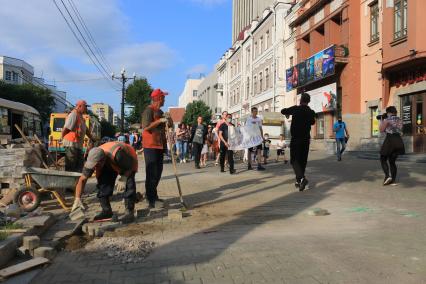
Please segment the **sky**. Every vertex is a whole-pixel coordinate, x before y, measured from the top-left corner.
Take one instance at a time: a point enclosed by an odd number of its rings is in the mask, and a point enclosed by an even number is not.
[[[160,88],[169,92],[165,107],[176,106],[188,75],[198,77],[200,73],[208,74],[224,53],[231,45],[232,0],[55,0],[62,12],[66,15],[65,4],[71,13],[74,3],[106,61],[105,68],[108,74],[112,71],[119,75],[123,66],[128,76],[146,77],[153,88]],[[74,104],[79,99],[85,99],[89,103],[100,102],[109,103],[118,114],[120,109],[121,95],[119,82],[110,82],[103,78],[75,38],[52,0],[22,0],[16,1],[0,0],[0,55],[22,59],[33,66],[36,77],[43,77],[47,83],[54,84],[60,89],[67,92],[67,100]],[[74,18],[77,24],[79,19]]]

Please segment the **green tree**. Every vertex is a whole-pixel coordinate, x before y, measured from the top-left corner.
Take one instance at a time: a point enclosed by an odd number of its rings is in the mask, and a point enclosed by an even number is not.
[[[198,116],[202,116],[205,123],[210,123],[212,115],[212,111],[209,106],[208,106],[202,101],[195,101],[193,102],[188,104],[185,111],[184,117],[182,122],[186,124],[195,124],[197,120]]]
[[[127,87],[125,100],[126,104],[133,107],[130,113],[126,118],[127,122],[130,124],[136,123],[140,123],[142,111],[149,105],[151,100],[150,95],[152,91],[152,87],[148,82],[146,78],[141,78],[134,81]]]
[[[19,85],[11,84],[6,83],[0,80],[0,98],[22,103],[29,105],[33,107],[39,111],[42,121],[44,122],[48,121],[53,108],[55,104],[54,98],[51,94],[51,90],[28,84]]]
[[[102,119],[100,122],[101,128],[101,137],[106,137],[104,136],[110,137],[114,137],[117,131],[116,127],[107,121]]]

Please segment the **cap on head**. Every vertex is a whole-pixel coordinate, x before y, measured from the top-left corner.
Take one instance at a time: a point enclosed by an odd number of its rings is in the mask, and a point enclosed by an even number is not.
[[[97,147],[93,148],[89,151],[89,152],[86,163],[85,163],[84,167],[88,169],[92,169],[96,167],[95,166],[105,158],[105,154],[103,150],[101,148]]]
[[[158,99],[167,95],[168,95],[168,93],[163,91],[160,89],[155,89],[151,94],[151,98],[154,100],[158,100]]]

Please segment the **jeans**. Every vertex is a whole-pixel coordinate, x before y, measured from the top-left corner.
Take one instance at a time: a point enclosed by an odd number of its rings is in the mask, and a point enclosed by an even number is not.
[[[230,172],[234,171],[234,163],[233,154],[234,154],[232,150],[228,150],[222,142],[220,145],[220,163],[221,171],[224,171],[225,165],[225,156],[227,156]]]
[[[74,147],[65,147],[65,171],[72,172],[80,172],[81,174],[84,164],[84,157],[82,149]]]
[[[146,182],[145,180],[146,197],[149,202],[155,202],[156,198],[158,200],[157,187],[160,181],[163,169],[163,158],[164,150],[162,149],[144,148],[144,154],[146,170]]]
[[[300,182],[302,178],[305,178],[305,171],[307,163],[308,156],[310,143],[309,139],[292,139],[290,145],[290,162],[292,165],[293,169],[295,173],[297,182]]]
[[[392,155],[388,156],[381,155],[380,159],[382,168],[385,174],[386,179],[388,176],[389,178],[389,167],[390,165],[390,175],[393,181],[395,181],[397,173],[396,158],[397,160],[398,154],[390,154]],[[389,166],[387,162],[389,159]]]
[[[195,166],[199,166],[200,162],[201,154],[203,146],[203,144],[201,144],[194,142],[193,144],[192,142],[193,148],[193,154],[195,162]]]
[[[178,140],[176,143],[177,150],[179,153],[179,160],[182,161],[186,157],[188,146],[188,142],[186,141]]]
[[[336,138],[336,145],[337,149],[336,154],[337,154],[337,158],[340,160],[344,151],[345,151],[346,145],[345,138]]]

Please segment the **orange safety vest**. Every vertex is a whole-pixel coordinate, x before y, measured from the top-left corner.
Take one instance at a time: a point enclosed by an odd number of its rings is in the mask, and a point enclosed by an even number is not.
[[[77,119],[73,130],[72,128],[63,138],[71,142],[78,143],[82,134],[81,125],[81,117],[77,112],[76,110],[73,110],[73,112],[76,112]]]
[[[134,149],[130,145],[120,142],[108,142],[98,147],[100,147],[103,150],[110,162],[112,169],[118,173],[122,173],[122,169],[116,164],[115,159],[115,155],[117,154],[118,150],[123,150],[129,155],[133,158],[133,162],[132,169],[136,173],[138,169],[138,162],[137,155]]]

